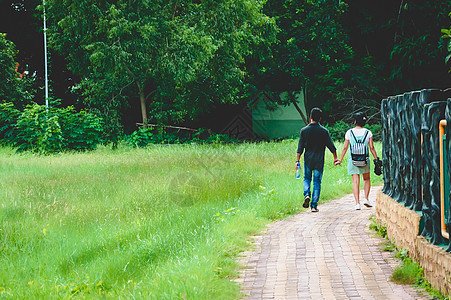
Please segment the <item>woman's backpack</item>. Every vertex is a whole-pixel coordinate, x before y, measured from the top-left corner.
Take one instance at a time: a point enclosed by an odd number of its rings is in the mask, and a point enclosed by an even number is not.
[[[358,167],[363,167],[367,165],[369,160],[369,155],[367,146],[365,144],[365,140],[368,134],[368,130],[366,131],[364,136],[362,140],[356,138],[352,130],[351,129],[351,134],[354,138],[355,142],[350,148],[352,164]]]

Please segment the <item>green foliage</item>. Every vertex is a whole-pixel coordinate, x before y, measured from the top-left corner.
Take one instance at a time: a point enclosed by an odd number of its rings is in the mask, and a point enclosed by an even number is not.
[[[442,39],[448,39],[447,44],[447,50],[448,54],[445,58],[445,64],[448,64],[451,58],[451,28],[449,29],[441,29],[442,34]],[[450,18],[451,17],[451,13],[449,13]]]
[[[17,53],[14,43],[6,39],[6,34],[0,32],[0,102],[13,102],[16,106],[20,106],[31,98],[31,92],[30,80],[26,78],[20,78],[16,68],[15,58]]]
[[[445,1],[423,0],[425,1],[386,1],[375,3],[367,1],[350,3],[350,9],[351,13],[344,22],[353,39],[353,49],[362,56],[371,56],[377,75],[375,79],[379,88],[379,99],[385,95],[394,95],[413,90],[419,90],[425,88],[445,88],[449,86],[450,77],[443,62],[446,55],[446,42],[440,39],[440,30],[449,26],[449,19],[447,15],[451,10],[451,2]]]
[[[279,30],[277,34],[277,41],[272,47],[272,51],[265,56],[263,62],[250,66],[254,74],[253,83],[258,90],[266,90],[269,94],[282,91],[302,91],[308,112],[314,106],[325,107],[338,98],[338,94],[346,87],[355,86],[362,90],[375,91],[373,66],[370,59],[355,58],[355,53],[348,35],[343,25],[343,19],[347,17],[348,4],[343,1],[312,1],[270,0],[265,3],[264,12],[275,19]],[[289,104],[295,101],[293,97],[284,99],[274,96],[273,100],[282,104]]]
[[[194,118],[220,102],[234,103],[253,92],[267,91],[269,95],[279,95],[281,91],[304,91],[308,108],[319,106],[334,114],[328,122],[333,123],[362,108],[372,117],[378,112],[381,98],[407,91],[433,87],[443,88],[448,87],[450,80],[444,60],[448,63],[451,55],[450,32],[450,2],[429,0],[408,2],[383,0],[382,2],[358,1],[227,0],[218,2],[186,0],[154,1],[96,1],[78,0],[72,1],[48,0],[46,4],[50,27],[48,33],[50,45],[67,59],[70,70],[74,73],[72,90],[88,107],[97,109],[105,122],[105,138],[117,143],[126,114],[143,106],[157,124],[173,124],[179,121]],[[14,69],[14,57],[17,53],[13,44],[2,35],[0,45],[0,102],[28,103],[25,88]],[[274,102],[290,103],[293,99],[274,97]]]
[[[5,101],[12,98],[16,99],[17,95],[17,88],[19,80],[19,76],[15,70],[15,62],[14,60],[17,52],[15,49],[15,45],[10,41],[6,39],[6,34],[2,33],[0,35],[0,65],[1,69],[0,74],[0,101],[4,102]]]
[[[10,144],[16,147],[20,151],[35,151],[41,153],[54,153],[66,150],[93,150],[101,142],[102,128],[103,124],[101,119],[86,111],[76,112],[73,107],[61,108],[54,107],[47,110],[45,106],[36,104],[29,105],[21,112],[15,109],[11,103],[0,104],[0,122],[5,125],[0,128],[0,139],[3,144]]]
[[[150,144],[223,144],[232,143],[237,141],[224,134],[218,134],[212,133],[202,128],[194,133],[180,132],[175,131],[168,128],[150,127],[152,128],[142,128],[125,137],[125,141],[127,145],[135,147],[145,147]]]
[[[225,134],[214,134],[216,133],[209,135],[207,139],[203,142],[204,141],[200,140],[200,143],[215,144],[222,144],[235,143],[239,141],[235,139],[234,139],[229,136]]]
[[[152,127],[150,128],[139,128],[141,129],[135,131],[130,135],[125,138],[126,143],[130,146],[137,147],[144,147],[148,145],[148,144],[155,143],[156,139],[154,139],[154,128]]]
[[[331,114],[329,122],[333,123],[356,111],[365,110],[369,116],[376,116],[380,109],[380,100],[390,95],[426,88],[447,88],[451,79],[443,62],[446,56],[448,63],[451,56],[451,42],[440,39],[440,29],[445,37],[449,37],[449,19],[447,15],[451,10],[451,2],[430,0],[409,2],[387,1],[378,2],[364,1],[285,1],[269,0],[265,5],[265,13],[274,18],[279,29],[276,42],[262,63],[256,62],[248,67],[253,73],[253,83],[257,91],[264,90],[274,94],[283,90],[296,91],[304,90],[307,109],[318,106]],[[281,101],[275,95],[274,101]]]
[[[370,218],[371,224],[370,222],[369,228],[374,231],[376,232],[376,234],[385,239],[387,239],[387,229],[384,225],[377,223],[376,219],[374,215],[373,214]]]
[[[441,33],[440,31],[444,24],[449,24],[449,20],[447,15],[451,10],[451,3],[431,0],[417,2],[407,3],[402,7],[400,7],[396,23],[391,24],[395,30],[394,42],[390,57],[393,63],[390,80],[403,91],[415,89],[419,86],[424,87],[436,86],[444,87],[448,87],[449,81],[449,77],[442,73],[444,69],[443,59],[446,55],[446,46],[443,40],[440,39]],[[427,52],[429,55],[422,55]],[[430,22],[433,18],[434,22]]]
[[[62,150],[62,136],[61,127],[58,121],[58,116],[55,114],[47,114],[46,111],[45,106],[41,106],[37,104],[29,106],[25,109],[17,120],[16,129],[17,134],[14,140],[14,145],[21,151],[31,150],[42,153],[54,153]]]
[[[353,127],[349,124],[343,121],[339,121],[337,122],[331,126],[327,124],[324,124],[324,127],[328,130],[332,140],[337,141],[344,141],[345,135],[347,131],[348,130],[352,128]]]
[[[393,252],[397,250],[397,249],[396,245],[387,239],[385,239],[384,246],[382,249],[382,251]]]
[[[384,251],[393,252],[397,250],[396,245],[389,240],[387,234],[387,229],[384,225],[377,223],[375,216],[376,215],[371,215],[370,219],[371,223],[369,225],[369,229],[374,231],[378,236],[384,239],[383,243],[384,247],[381,249]]]
[[[0,144],[5,145],[10,143],[14,138],[15,134],[14,132],[15,126],[20,115],[20,111],[15,108],[13,104],[14,103],[7,102],[3,103],[0,103]]]
[[[414,286],[424,290],[430,295],[432,299],[447,300],[451,299],[450,298],[450,296],[444,296],[444,295],[440,293],[440,291],[433,287],[432,287],[431,283],[426,280],[425,279],[423,276],[419,276],[417,279],[417,280],[414,285]]]
[[[423,270],[417,263],[412,261],[413,260],[409,257],[402,258],[402,264],[395,269],[391,277],[392,281],[398,284],[409,284],[411,285],[416,283],[418,279],[422,276]]]
[[[381,237],[384,238],[386,245],[382,250],[385,251],[396,252],[394,256],[400,260],[401,264],[396,267],[391,277],[391,281],[392,281],[398,284],[406,284],[413,285],[429,293],[430,296],[434,299],[449,300],[449,296],[443,296],[437,289],[433,288],[429,282],[423,277],[423,270],[418,263],[414,262],[410,256],[409,258],[407,248],[397,252],[396,245],[389,240],[387,236],[387,228],[381,224],[378,224],[374,215],[370,217],[371,224],[370,222],[369,228],[374,231]]]
[[[49,0],[46,4],[50,27],[49,32],[51,46],[69,60],[69,69],[82,79],[74,88],[87,103],[103,111],[122,109],[128,105],[141,107],[143,124],[147,122],[147,109],[152,120],[158,123],[170,124],[194,117],[211,107],[213,103],[234,103],[239,95],[246,75],[245,59],[252,54],[254,46],[272,39],[274,31],[274,21],[261,13],[263,2],[255,0],[197,1],[192,0],[150,1],[97,1],[77,0],[68,5],[67,1]]]
[[[77,112],[73,106],[71,106],[64,108],[59,108],[56,113],[58,114],[58,119],[62,129],[62,136],[63,144],[61,148],[80,151],[85,150],[94,150],[98,144],[102,142],[103,128],[104,123],[103,120],[95,115],[84,110]]]
[[[166,131],[159,128],[152,127],[150,128],[141,128],[135,131],[130,135],[125,137],[126,144],[130,146],[137,147],[145,147],[150,144],[179,144],[186,143],[189,139],[189,135],[178,134],[170,133]]]
[[[339,121],[332,125],[324,124],[324,127],[328,130],[331,137],[334,141],[344,141],[346,133],[346,131],[354,127],[349,124],[343,121]],[[380,124],[366,124],[365,127],[371,131],[373,135],[373,141],[381,141],[382,125]]]
[[[373,136],[373,141],[381,141],[382,139],[382,124],[368,124],[364,126],[372,132]]]

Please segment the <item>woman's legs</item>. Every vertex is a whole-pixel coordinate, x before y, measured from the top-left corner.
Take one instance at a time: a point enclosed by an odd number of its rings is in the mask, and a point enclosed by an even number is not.
[[[365,173],[363,174],[364,186],[364,191],[365,199],[369,199],[370,187],[371,189],[370,173]]]
[[[360,175],[358,174],[354,174],[352,175],[353,187],[353,192],[356,204],[360,204],[359,197],[359,191],[360,179]]]

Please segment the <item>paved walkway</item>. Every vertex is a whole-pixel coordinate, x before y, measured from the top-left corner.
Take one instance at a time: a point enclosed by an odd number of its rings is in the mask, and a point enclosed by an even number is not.
[[[351,194],[340,199],[324,204],[319,203],[319,213],[303,212],[287,220],[279,221],[270,226],[264,234],[256,237],[256,249],[252,252],[247,252],[241,262],[246,266],[239,281],[242,286],[242,292],[250,299],[384,299],[431,299],[426,296],[418,294],[415,289],[409,286],[397,285],[388,280],[397,264],[390,253],[381,251],[381,239],[374,236],[368,229],[369,217],[376,212],[374,208],[363,208],[359,211],[354,211],[354,199]],[[370,198],[374,204],[377,188],[371,189]]]

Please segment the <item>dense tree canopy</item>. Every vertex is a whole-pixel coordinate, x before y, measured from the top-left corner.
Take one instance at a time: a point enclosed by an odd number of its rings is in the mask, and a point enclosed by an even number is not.
[[[360,55],[367,55],[372,57],[378,69],[379,82],[377,84],[381,93],[385,96],[425,88],[444,88],[450,86],[451,78],[447,73],[443,60],[446,55],[446,48],[445,43],[440,37],[442,28],[449,27],[450,21],[447,15],[451,12],[451,2],[430,0],[416,1],[398,0],[400,1],[382,0],[377,2],[368,0],[349,0],[349,17],[344,20],[346,29],[350,34],[353,49]]]
[[[64,57],[65,62],[50,50],[54,96],[62,98],[62,104],[73,104],[98,109],[108,120],[105,124],[119,129],[126,120],[133,120],[130,129],[137,122],[156,122],[170,124],[182,122],[187,123],[221,103],[235,103],[252,99],[261,91],[272,95],[275,102],[288,105],[296,97],[280,99],[276,96],[283,91],[304,91],[308,107],[321,106],[338,120],[361,107],[376,116],[380,99],[407,91],[428,88],[445,88],[450,86],[451,77],[444,62],[449,52],[446,41],[441,35],[449,36],[450,22],[451,2],[447,1],[335,0],[236,0],[205,1],[193,0],[154,1],[146,0],[47,0],[46,4],[49,29],[49,41],[52,49]],[[20,68],[29,63],[32,68],[41,68],[33,62],[42,61],[42,17],[30,21],[33,15],[42,16],[42,9],[34,9],[39,0],[0,0],[2,13],[8,12],[23,21],[14,26],[3,17],[1,23],[20,51]],[[42,85],[42,71],[38,70],[36,82]],[[68,89],[80,102],[69,100]],[[33,24],[25,29],[27,22]],[[10,90],[18,90],[12,85]]]
[[[446,55],[445,44],[440,37],[440,26],[450,23],[447,15],[451,10],[451,3],[442,1],[396,1],[384,0],[375,2],[367,0],[334,1],[330,0],[316,1],[267,0],[264,12],[275,19],[279,29],[272,53],[262,62],[251,62],[254,69],[253,81],[257,90],[278,91],[304,91],[308,107],[320,106],[333,113],[335,119],[340,119],[360,108],[376,115],[381,98],[407,91],[428,88],[445,88],[451,84],[451,77],[447,73],[443,60]],[[288,105],[275,97],[279,103]]]
[[[448,66],[450,65],[451,55],[451,28],[444,28],[441,30],[443,34],[442,37],[442,38],[447,40],[447,50],[448,54],[445,58],[445,62]],[[451,16],[451,11],[449,14],[450,18]],[[451,73],[451,68],[450,71]]]
[[[119,109],[130,98],[132,106],[141,105],[143,124],[147,123],[147,107],[151,112],[150,117],[153,121],[164,122],[175,122],[194,117],[213,103],[222,102],[236,102],[245,76],[244,57],[251,54],[253,46],[270,41],[273,29],[273,21],[261,13],[261,1],[251,0],[195,1],[191,0],[179,1],[138,1],[126,0],[93,2],[84,0],[71,1],[49,0],[46,5],[51,26],[50,37],[52,47],[67,57],[70,69],[81,78],[80,83],[76,86],[90,103],[107,111],[112,107]]]
[[[6,34],[0,33],[0,102],[12,102],[19,106],[31,97],[31,86],[23,74],[18,74],[18,65],[15,60],[17,53],[14,43],[6,39]]]
[[[6,34],[0,34],[0,64],[1,68],[0,73],[0,97],[3,102],[10,99],[13,101],[18,97],[18,87],[19,78],[18,74],[15,69],[15,63],[14,59],[16,55],[15,45],[10,41],[6,40]]]
[[[327,0],[323,1],[314,1],[270,0],[266,3],[264,11],[275,19],[279,29],[277,37],[277,42],[273,45],[271,54],[267,56],[261,63],[252,62],[255,69],[254,83],[258,91],[262,89],[270,92],[293,91],[302,91],[308,107],[324,105],[324,101],[318,103],[319,95],[330,94],[345,87],[345,75],[351,66],[352,59],[354,54],[347,35],[340,21],[345,11],[347,6],[344,2]],[[272,98],[282,104],[295,103],[294,97],[287,98],[288,103],[282,103],[282,99]]]

